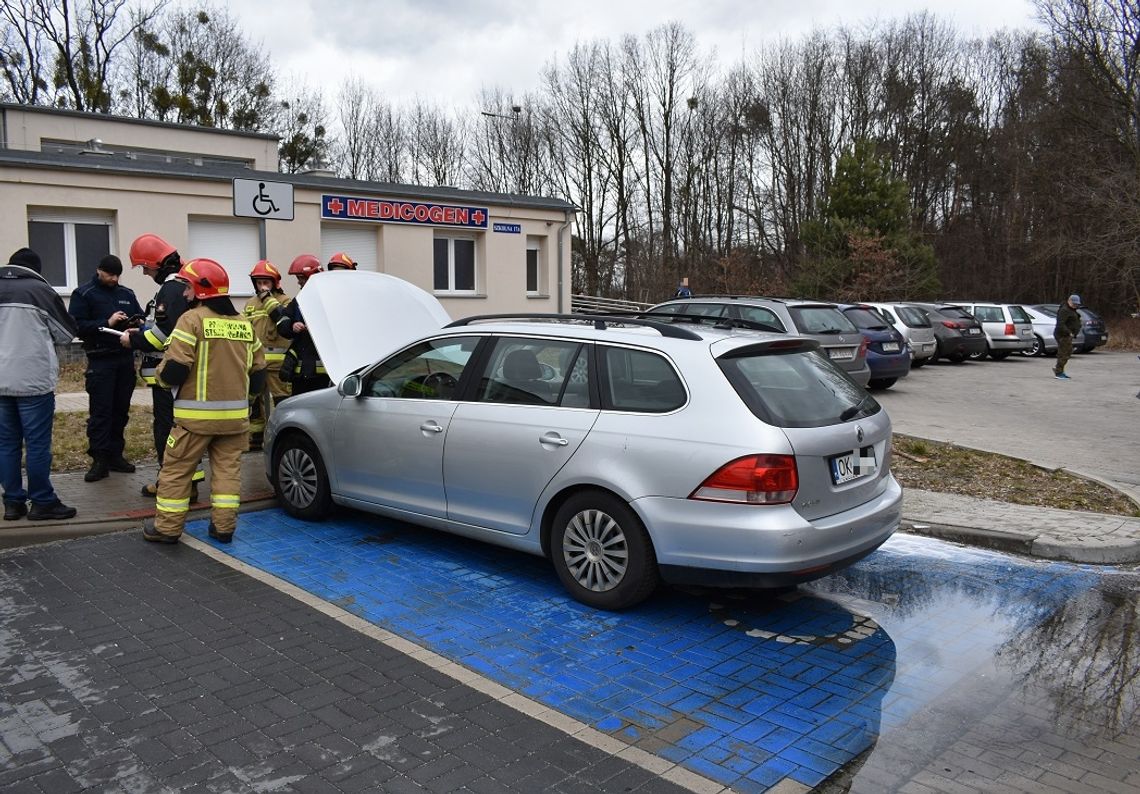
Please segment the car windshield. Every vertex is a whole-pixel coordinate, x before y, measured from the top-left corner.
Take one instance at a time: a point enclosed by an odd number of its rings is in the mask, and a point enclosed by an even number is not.
[[[846,317],[853,322],[856,327],[860,329],[871,330],[886,330],[888,327],[883,317],[874,312],[873,310],[861,308],[848,308],[843,311]]]
[[[1044,314],[1052,318],[1056,317],[1059,307],[1055,306],[1045,305],[1040,305],[1035,307]]]
[[[817,350],[774,351],[769,348],[750,346],[727,354],[718,359],[718,364],[740,397],[754,414],[768,424],[781,427],[822,427],[877,413],[882,408],[875,400]]]
[[[800,307],[789,307],[789,311],[795,323],[799,333],[808,334],[833,334],[854,333],[858,330],[837,308],[829,306],[802,306]]]

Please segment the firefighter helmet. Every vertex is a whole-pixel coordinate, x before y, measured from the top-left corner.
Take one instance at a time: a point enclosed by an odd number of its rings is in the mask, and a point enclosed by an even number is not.
[[[281,273],[276,266],[267,260],[260,260],[254,266],[250,272],[251,281],[258,279],[269,279],[273,281],[275,289],[280,288]]]
[[[331,256],[327,265],[328,270],[341,269],[356,270],[357,266],[355,261],[345,252],[336,252]]]
[[[228,295],[229,289],[229,278],[224,268],[214,260],[201,258],[191,260],[183,264],[177,276],[181,280],[187,282],[193,287],[195,299],[204,300]]]
[[[322,268],[317,257],[311,254],[301,254],[294,259],[288,271],[290,275],[299,276],[310,276],[315,273],[322,272]]]
[[[155,270],[160,268],[171,255],[177,253],[176,248],[155,234],[148,233],[140,236],[133,241],[130,247],[129,256],[132,266],[141,266],[145,269]]]

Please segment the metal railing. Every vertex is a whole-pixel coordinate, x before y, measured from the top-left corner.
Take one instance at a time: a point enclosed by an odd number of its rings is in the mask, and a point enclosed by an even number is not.
[[[644,311],[654,304],[627,300],[576,294],[572,294],[571,299],[571,313],[578,313],[637,312]]]

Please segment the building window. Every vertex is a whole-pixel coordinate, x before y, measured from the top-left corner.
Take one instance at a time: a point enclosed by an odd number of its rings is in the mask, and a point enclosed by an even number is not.
[[[526,292],[530,295],[536,295],[543,292],[542,273],[542,242],[540,237],[528,236],[526,246]]]
[[[476,289],[476,269],[475,240],[471,238],[438,236],[434,240],[434,250],[433,261],[434,265],[433,288],[435,292],[459,292],[474,293]]]
[[[42,262],[42,274],[52,286],[65,293],[74,290],[94,272],[100,259],[111,252],[112,219],[106,214],[71,214],[66,211],[28,211],[28,246],[39,254]]]

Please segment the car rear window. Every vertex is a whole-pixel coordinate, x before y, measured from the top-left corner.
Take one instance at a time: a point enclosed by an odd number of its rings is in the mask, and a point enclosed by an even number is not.
[[[1032,319],[1029,314],[1025,311],[1023,307],[1017,305],[1009,306],[1011,316],[1014,322],[1031,323]]]
[[[799,333],[810,334],[853,333],[857,330],[838,308],[829,306],[802,306],[788,308]]]
[[[853,322],[858,329],[881,330],[888,328],[885,319],[880,315],[870,309],[858,308],[850,308],[843,310],[844,315]]]
[[[919,310],[908,306],[901,306],[896,308],[899,317],[905,325],[911,328],[930,328],[931,324],[925,314]]]
[[[1001,307],[997,306],[975,306],[973,313],[978,320],[984,322],[1004,322],[1005,317]]]
[[[937,309],[938,313],[950,318],[973,320],[974,316],[964,309],[956,306],[942,306]]]
[[[882,408],[871,396],[817,350],[773,351],[769,349],[750,347],[734,351],[718,359],[718,364],[740,397],[753,413],[768,424],[779,427],[816,427],[827,426],[876,413]]]

